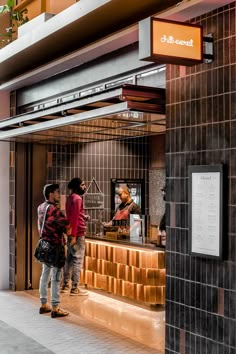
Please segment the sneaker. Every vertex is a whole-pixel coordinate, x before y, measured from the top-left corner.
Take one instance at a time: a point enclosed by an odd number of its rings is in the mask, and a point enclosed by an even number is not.
[[[88,291],[82,289],[76,288],[72,288],[70,292],[71,297],[72,296],[77,296],[75,295],[80,296],[84,296],[88,295]]]
[[[69,314],[69,313],[59,308],[58,309],[53,311],[52,309],[51,314],[51,318],[55,318],[68,316]]]
[[[41,306],[39,310],[39,314],[43,314],[51,312],[51,307],[48,305],[44,306]]]
[[[68,293],[69,289],[69,287],[64,285],[64,287],[63,285],[60,291],[62,293]]]

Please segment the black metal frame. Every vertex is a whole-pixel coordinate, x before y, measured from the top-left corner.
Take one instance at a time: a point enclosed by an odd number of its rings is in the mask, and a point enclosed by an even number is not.
[[[189,253],[194,256],[198,256],[208,258],[222,259],[223,255],[223,217],[224,205],[223,190],[224,180],[223,165],[195,165],[193,166],[188,166],[188,185],[189,213],[188,217],[189,221]],[[193,174],[199,174],[199,178],[200,176],[203,185],[205,180],[207,184],[209,180],[215,174],[219,174],[219,185],[217,186],[219,189],[218,205],[219,209],[218,210],[219,214],[218,227],[219,233],[214,236],[218,238],[218,248],[214,250],[207,249],[207,234],[202,235],[202,244],[197,248],[193,249],[193,237],[196,237],[193,234],[193,217],[199,217],[199,227],[204,224],[203,216],[204,212],[199,215],[193,215],[193,203],[198,203],[200,198],[202,200],[201,207],[202,209],[206,203],[205,198],[207,198],[207,195],[198,196],[198,200],[193,200]],[[207,207],[204,211],[207,212]],[[200,250],[202,246],[202,253]],[[204,249],[205,244],[206,248]]]

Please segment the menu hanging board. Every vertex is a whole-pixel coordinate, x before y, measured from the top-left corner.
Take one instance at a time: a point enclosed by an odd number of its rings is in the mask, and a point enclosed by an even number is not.
[[[196,25],[150,17],[139,22],[139,59],[161,63],[181,65],[193,65],[203,62],[203,41],[202,26]]]
[[[86,193],[83,198],[84,202],[85,209],[104,209],[104,195],[100,193]]]
[[[94,176],[91,181],[86,192],[83,197],[84,204],[84,208],[87,209],[104,209],[104,195],[101,190]],[[95,188],[98,192],[93,193],[89,193],[89,190],[91,190],[93,185],[95,186]]]
[[[188,170],[189,182],[189,234],[190,254],[195,255],[213,258],[222,258],[222,225],[223,203],[223,165],[210,165],[208,166],[198,165],[196,166],[189,166]]]

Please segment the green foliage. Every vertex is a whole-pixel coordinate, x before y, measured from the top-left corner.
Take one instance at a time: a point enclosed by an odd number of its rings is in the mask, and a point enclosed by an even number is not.
[[[23,11],[14,10],[15,2],[14,0],[7,0],[7,4],[0,6],[0,15],[9,13],[10,15],[10,27],[5,28],[5,33],[0,33],[0,43],[7,44],[13,40],[13,34],[17,32],[16,31],[15,28],[20,26],[29,21],[29,19],[27,15],[28,11],[27,9],[21,10]]]

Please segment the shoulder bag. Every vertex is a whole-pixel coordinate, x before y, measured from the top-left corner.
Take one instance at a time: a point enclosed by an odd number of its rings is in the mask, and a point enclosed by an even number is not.
[[[51,243],[48,241],[42,238],[42,233],[43,231],[46,218],[47,211],[49,206],[49,204],[48,204],[45,210],[42,226],[40,232],[40,237],[35,249],[34,254],[34,256],[38,262],[43,263],[47,264],[45,265],[61,268],[64,266],[65,262],[65,248],[63,244],[59,244],[59,245]]]

